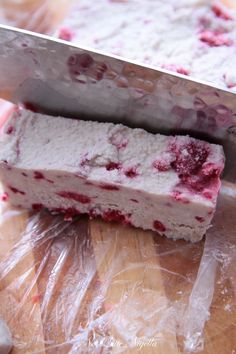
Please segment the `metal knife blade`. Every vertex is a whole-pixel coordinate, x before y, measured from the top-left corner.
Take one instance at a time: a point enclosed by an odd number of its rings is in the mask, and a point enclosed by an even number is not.
[[[23,30],[1,25],[0,30],[0,97],[5,98],[15,103],[20,103],[44,113],[69,117],[102,121],[119,122],[134,127],[142,127],[152,132],[177,133],[186,133],[196,136],[218,139],[224,146],[227,157],[227,164],[226,175],[231,180],[235,180],[236,174],[236,94],[205,82],[167,71],[163,69],[159,69],[122,58],[75,45],[61,40]]]

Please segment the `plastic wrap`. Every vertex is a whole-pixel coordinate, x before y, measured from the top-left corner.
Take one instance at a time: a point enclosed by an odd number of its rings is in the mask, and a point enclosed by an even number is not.
[[[235,221],[236,203],[236,191],[229,185],[225,185],[222,191],[217,212],[212,226],[203,242],[195,244],[163,238],[153,233],[104,222],[100,220],[90,221],[85,217],[80,217],[70,222],[64,221],[62,216],[52,216],[45,211],[29,215],[26,211],[11,209],[2,204],[0,232],[0,312],[12,331],[16,353],[117,353],[142,351],[146,353],[186,353],[202,351],[204,345],[206,351],[221,343],[227,332],[228,338],[225,353],[231,353],[236,347],[235,338],[229,339],[235,328],[236,300],[236,270],[234,265],[236,258]]]

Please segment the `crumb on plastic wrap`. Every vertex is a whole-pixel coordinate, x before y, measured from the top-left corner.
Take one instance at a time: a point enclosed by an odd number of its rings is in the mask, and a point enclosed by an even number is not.
[[[232,198],[232,190],[227,186],[223,188],[216,217],[205,241],[193,244],[182,241],[172,241],[152,233],[103,222],[99,220],[90,221],[84,216],[65,223],[62,216],[53,216],[43,210],[39,213],[29,214],[23,210],[10,209],[3,202],[0,223],[0,313],[8,324],[12,332],[15,346],[20,352],[75,353],[100,353],[103,347],[103,353],[122,353],[129,349],[146,348],[173,353],[184,353],[197,352],[208,346],[211,336],[219,336],[234,324],[236,311],[235,280],[236,242],[234,238],[235,223],[234,218],[236,192]]]

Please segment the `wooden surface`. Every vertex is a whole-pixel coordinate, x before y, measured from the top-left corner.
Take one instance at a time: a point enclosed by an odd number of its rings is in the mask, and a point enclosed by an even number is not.
[[[128,349],[127,340],[125,353],[183,353],[183,339],[178,328],[181,319],[174,316],[166,317],[176,303],[186,308],[195,283],[204,246],[204,241],[194,245],[183,241],[175,242],[158,236],[153,233],[103,222],[99,220],[90,221],[86,218],[80,218],[72,223],[64,223],[60,217],[53,217],[44,212],[39,216],[29,217],[27,213],[10,216],[5,211],[0,231],[0,312],[10,326],[16,345],[12,353],[69,353],[73,345],[76,353],[94,353],[98,342],[103,339],[110,343],[111,337],[117,345],[109,350],[103,347],[103,353],[116,353],[118,343],[125,343],[124,334],[132,341],[137,335],[141,340]],[[235,213],[235,201],[226,202],[222,198],[216,222],[218,230],[222,229],[227,236],[228,262],[219,265],[225,268],[223,273],[218,268],[214,285],[214,294],[210,309],[210,318],[206,323],[204,332],[205,346],[201,353],[231,354],[236,348],[236,316],[235,276],[236,242],[230,237],[232,229],[236,230]],[[80,336],[81,330],[88,335],[86,341]]]

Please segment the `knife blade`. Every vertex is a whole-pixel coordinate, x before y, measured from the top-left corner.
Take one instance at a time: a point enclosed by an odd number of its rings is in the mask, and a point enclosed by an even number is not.
[[[116,56],[97,51],[46,36],[8,26],[0,25],[0,97],[36,110],[43,113],[68,117],[120,123],[133,127],[140,127],[152,132],[162,132],[170,134],[181,133],[186,133],[213,141],[218,141],[223,144],[227,157],[226,175],[228,179],[235,180],[236,174],[236,109],[236,94],[217,86],[176,73],[142,64]]]

